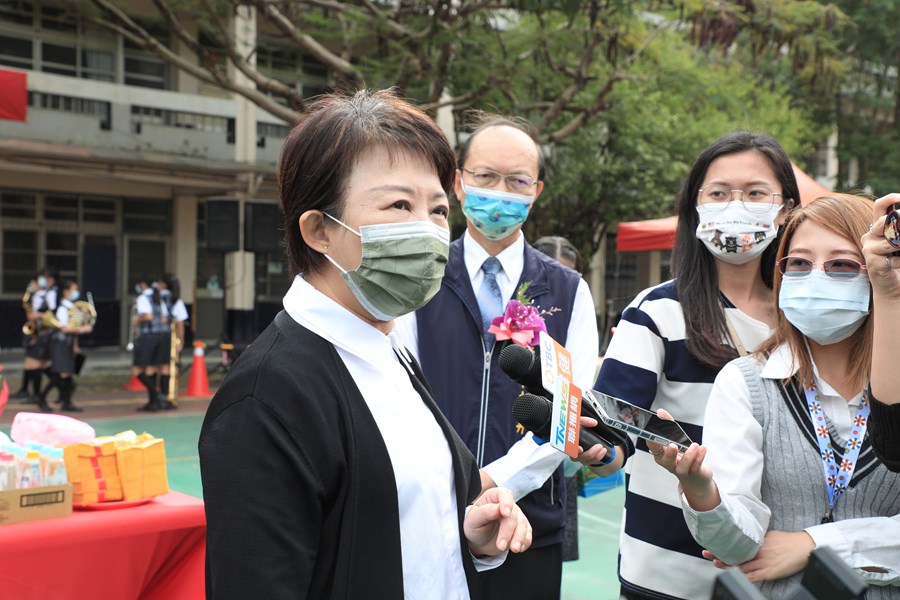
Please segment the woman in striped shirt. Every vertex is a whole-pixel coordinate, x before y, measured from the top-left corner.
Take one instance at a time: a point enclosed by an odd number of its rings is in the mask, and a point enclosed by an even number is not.
[[[800,196],[789,158],[779,144],[767,135],[738,132],[719,138],[702,153],[691,168],[677,201],[679,223],[672,259],[673,280],[641,292],[624,312],[607,352],[594,388],[650,410],[664,409],[670,412],[694,441],[701,442],[705,408],[715,376],[727,362],[756,348],[768,335],[774,322],[771,289],[779,226]],[[717,570],[702,555],[702,548],[694,541],[682,517],[675,476],[656,466],[642,439],[627,451],[624,525],[620,543],[619,575],[624,599],[672,599],[693,600],[710,597]],[[619,461],[595,471],[607,476]]]

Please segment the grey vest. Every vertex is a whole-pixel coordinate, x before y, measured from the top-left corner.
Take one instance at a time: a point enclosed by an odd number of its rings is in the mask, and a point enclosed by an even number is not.
[[[749,389],[753,415],[761,425],[763,433],[764,463],[761,486],[762,500],[772,512],[768,530],[795,532],[819,524],[828,509],[828,497],[818,445],[806,405],[805,394],[795,377],[788,384],[760,377],[760,365],[752,356],[736,360],[744,376]],[[872,517],[890,517],[900,514],[900,475],[887,470],[874,455],[867,433],[849,487],[836,502],[833,515],[834,521]],[[799,584],[801,573],[787,578],[762,583],[760,589],[767,598],[777,599],[784,598]],[[869,600],[900,599],[900,587],[870,585],[865,597]],[[845,441],[839,436],[830,420],[826,418],[833,445],[839,454],[843,454]]]

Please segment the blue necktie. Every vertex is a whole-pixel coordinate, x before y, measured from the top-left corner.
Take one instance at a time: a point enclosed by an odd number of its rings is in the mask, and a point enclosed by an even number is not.
[[[485,347],[490,348],[494,341],[495,335],[487,332],[491,324],[492,320],[497,316],[501,316],[504,308],[500,288],[495,275],[501,270],[501,262],[495,257],[488,257],[481,266],[484,276],[483,280],[476,296],[481,314]]]

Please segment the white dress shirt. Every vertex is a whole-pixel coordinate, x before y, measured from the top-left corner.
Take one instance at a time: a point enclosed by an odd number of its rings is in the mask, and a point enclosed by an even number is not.
[[[153,289],[149,287],[136,297],[136,310],[139,315],[148,314],[152,315],[153,311],[152,301]],[[168,310],[164,302],[160,301],[161,310],[160,314],[162,318],[168,318],[169,315]]]
[[[398,494],[399,520],[405,598],[466,600],[469,596],[459,543],[460,537],[452,460],[448,442],[433,415],[411,383],[409,375],[394,353],[394,336],[385,335],[312,287],[298,275],[283,300],[285,310],[296,322],[333,344],[351,375],[373,416],[389,453]],[[506,552],[491,559],[473,559],[477,569],[482,570],[503,564]]]
[[[511,489],[517,500],[541,486],[567,456],[548,444],[539,445],[533,441],[533,433],[529,432],[522,439],[510,448],[506,454],[483,468],[497,486]],[[572,358],[574,384],[583,390],[592,389],[599,353],[599,337],[593,300],[587,283],[581,278],[577,288],[565,346],[570,353]],[[505,304],[515,296],[516,288],[524,268],[524,235],[519,231],[515,241],[496,256],[502,267],[496,277]],[[490,255],[475,239],[465,232],[464,246],[464,261],[473,289],[477,291],[481,286],[484,276],[481,266]],[[400,340],[418,360],[418,333],[415,312],[395,320],[395,330]]]
[[[748,537],[762,541],[768,528],[771,512],[761,499],[761,486],[764,458],[762,427],[752,413],[749,390],[740,368],[731,363],[723,368],[717,378],[707,406],[703,442],[709,449],[704,462],[712,470],[722,501],[715,509],[703,512],[694,511],[681,493],[682,507],[689,528],[695,533],[702,527],[740,555]],[[852,519],[813,526],[805,529],[818,546],[829,546],[852,568],[896,564],[900,546],[900,515],[890,518],[880,517]],[[847,439],[852,421],[863,395],[862,391],[847,402],[822,378],[813,362],[816,389],[824,410],[842,438]],[[781,345],[766,361],[761,373],[763,379],[784,380],[794,375],[799,367],[793,363],[788,345]],[[900,571],[883,574],[857,571],[863,577],[880,585],[900,584]],[[726,557],[718,556],[726,562],[732,562]]]

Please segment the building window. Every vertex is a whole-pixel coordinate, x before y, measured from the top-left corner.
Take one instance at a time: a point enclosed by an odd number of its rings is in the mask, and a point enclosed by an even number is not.
[[[3,230],[2,234],[3,242],[2,253],[2,292],[14,294],[24,293],[29,282],[38,270],[38,233],[34,231],[19,231]]]
[[[86,222],[105,223],[109,223],[114,224],[116,219],[116,205],[113,200],[91,199],[82,199],[82,220]]]
[[[59,279],[77,279],[78,269],[78,233],[46,232],[46,253],[45,260],[46,264],[55,266]]]
[[[36,217],[36,198],[35,194],[24,192],[0,191],[0,217],[9,218],[28,219],[33,221]]]
[[[34,18],[34,7],[32,3],[19,0],[0,0],[0,22],[10,24],[31,26]]]
[[[282,298],[287,292],[291,283],[287,268],[285,252],[277,253],[256,253],[254,257],[255,265],[255,291],[257,298],[273,300]]]
[[[159,57],[150,53],[128,48],[125,53],[125,63],[124,84],[157,89],[169,89],[169,72],[168,65]]]
[[[0,35],[0,64],[6,65],[23,69],[32,69],[34,64],[33,55],[33,43],[30,39],[26,39],[5,35]]]
[[[77,197],[71,196],[46,195],[44,203],[44,218],[49,221],[60,221],[77,223],[78,219],[78,201]]]
[[[225,271],[225,255],[221,252],[211,252],[207,250],[206,238],[207,230],[206,207],[205,201],[199,201],[197,205],[197,266],[196,279],[198,288],[206,289],[213,276],[221,282]]]
[[[172,200],[152,200],[124,199],[123,204],[123,232],[134,234],[152,234],[167,235],[172,233]]]

